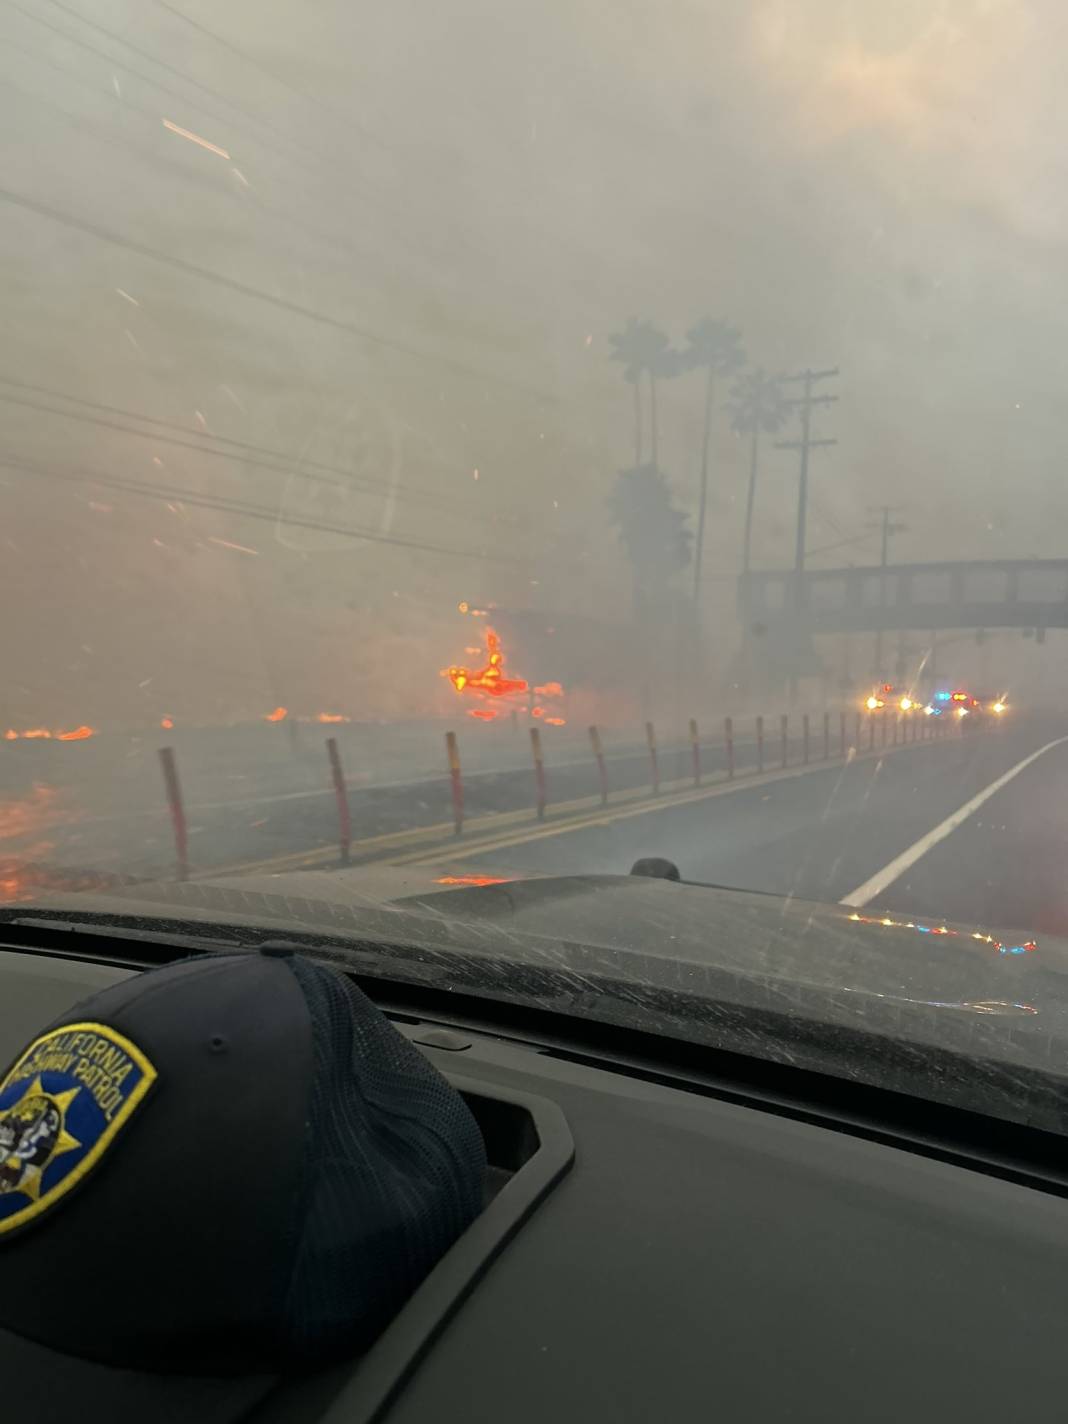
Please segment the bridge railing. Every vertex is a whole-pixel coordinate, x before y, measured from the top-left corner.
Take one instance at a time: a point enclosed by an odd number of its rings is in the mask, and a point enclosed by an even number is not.
[[[755,571],[741,576],[738,585],[738,611],[746,625],[797,625],[811,632],[861,632],[882,629],[1036,627],[1068,627],[1068,559],[1060,560],[992,560],[925,563],[803,571]]]

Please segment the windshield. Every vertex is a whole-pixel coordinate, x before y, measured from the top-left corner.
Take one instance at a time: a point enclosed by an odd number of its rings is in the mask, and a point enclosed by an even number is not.
[[[51,907],[79,896],[118,920],[133,896],[175,912],[174,884],[272,889],[259,908],[284,924],[286,895],[367,908],[434,895],[432,914],[507,939],[523,906],[504,886],[579,876],[657,878],[655,911],[604,910],[621,886],[606,877],[591,897],[554,892],[550,939],[752,971],[856,999],[985,1006],[987,1044],[1032,1019],[1056,1033],[1067,939],[1068,676],[1059,655],[1068,616],[1060,376],[1063,310],[1060,8],[1044,1],[674,0],[608,15],[599,4],[299,5],[294,1],[8,0],[0,14],[8,141],[0,187],[5,345],[0,367],[4,675],[0,704],[0,889],[8,907]],[[761,919],[726,919],[679,880],[763,893]]]

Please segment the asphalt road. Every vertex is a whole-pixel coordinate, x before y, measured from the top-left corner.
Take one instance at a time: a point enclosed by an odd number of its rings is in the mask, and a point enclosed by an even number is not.
[[[674,861],[685,879],[820,901],[842,901],[913,848],[921,848],[914,861],[858,906],[861,912],[888,911],[985,927],[1068,935],[1068,739],[1046,749],[937,842],[923,849],[932,832],[1038,749],[1068,734],[1068,717],[1063,723],[1035,720],[1010,723],[991,733],[911,746],[884,757],[838,764],[762,785],[741,786],[727,794],[477,854],[463,861],[470,870],[558,873],[627,871],[639,856],[662,856]]]

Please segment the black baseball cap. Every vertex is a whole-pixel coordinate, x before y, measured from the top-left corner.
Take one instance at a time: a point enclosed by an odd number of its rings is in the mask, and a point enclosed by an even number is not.
[[[237,1419],[285,1376],[362,1352],[482,1207],[486,1156],[477,1124],[460,1096],[351,981],[306,957],[279,951],[203,956],[132,977],[82,1002],[35,1037],[0,1080],[0,1374],[21,1415],[41,1419],[106,1418],[113,1424],[194,1418],[201,1424]]]

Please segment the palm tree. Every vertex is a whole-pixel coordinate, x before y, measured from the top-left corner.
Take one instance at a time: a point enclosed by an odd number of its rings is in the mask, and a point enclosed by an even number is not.
[[[725,322],[705,317],[687,332],[688,346],[682,357],[687,369],[703,368],[706,373],[706,388],[701,456],[699,502],[694,563],[694,599],[699,595],[707,500],[708,456],[712,413],[715,397],[715,383],[718,376],[729,375],[739,369],[746,361],[739,331]]]
[[[658,418],[657,379],[674,379],[685,369],[681,353],[671,348],[666,334],[654,327],[649,326],[647,337],[647,367],[650,385],[650,405],[651,461],[654,468],[658,470]]]
[[[732,391],[730,408],[731,426],[735,433],[750,436],[750,463],[743,544],[743,572],[748,572],[750,567],[751,539],[758,465],[760,435],[776,433],[787,420],[791,408],[777,380],[758,368],[739,377]]]
[[[654,466],[658,465],[658,441],[657,380],[676,376],[681,370],[678,354],[670,350],[669,337],[650,322],[631,317],[622,331],[608,337],[613,348],[610,359],[624,364],[624,378],[634,386],[636,444],[635,466],[642,464],[642,419],[640,393],[640,380],[643,372],[648,374],[650,391],[650,430],[651,458]]]
[[[690,560],[692,535],[686,527],[688,516],[674,507],[670,486],[662,473],[651,463],[620,471],[608,503],[612,520],[617,526],[631,562],[636,612],[663,603],[669,594],[673,578]]]
[[[609,359],[623,363],[625,380],[632,384],[634,396],[635,434],[635,465],[641,465],[643,439],[640,382],[643,367],[642,360],[644,348],[641,332],[641,324],[631,316],[623,331],[608,336],[612,350]]]

